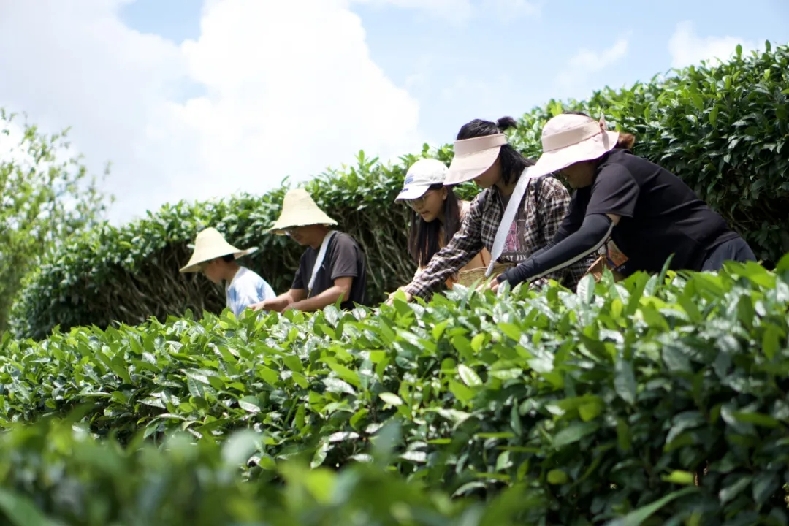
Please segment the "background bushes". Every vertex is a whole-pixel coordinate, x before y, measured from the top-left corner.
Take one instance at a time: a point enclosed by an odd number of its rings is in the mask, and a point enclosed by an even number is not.
[[[540,128],[549,117],[566,109],[584,110],[596,117],[603,111],[611,127],[637,134],[636,152],[676,172],[745,237],[768,268],[789,250],[789,146],[789,119],[787,115],[789,45],[772,49],[767,42],[767,52],[743,56],[739,53],[730,62],[713,66],[693,67],[621,90],[602,89],[585,101],[551,102],[520,117],[520,126],[511,133],[511,141],[530,157],[540,155]],[[73,240],[45,258],[43,265],[29,277],[13,308],[11,326],[17,336],[43,338],[56,324],[64,328],[85,325],[107,326],[114,321],[137,324],[152,316],[162,319],[191,310],[219,312],[225,304],[220,290],[198,276],[179,276],[178,269],[189,257],[188,245],[201,228],[211,225],[223,230],[232,244],[262,248],[245,263],[263,275],[279,293],[288,288],[302,249],[295,244],[264,233],[277,216],[284,191],[283,187],[260,197],[246,195],[208,203],[170,205],[122,228],[104,226]],[[406,156],[395,166],[384,166],[360,153],[357,166],[329,172],[306,185],[319,205],[361,242],[369,262],[369,298],[374,303],[410,279],[414,268],[406,253],[407,209],[392,203],[407,167],[416,157]],[[421,155],[449,160],[452,148],[445,146],[431,151],[427,146]],[[474,188],[467,188],[462,195],[473,196]]]

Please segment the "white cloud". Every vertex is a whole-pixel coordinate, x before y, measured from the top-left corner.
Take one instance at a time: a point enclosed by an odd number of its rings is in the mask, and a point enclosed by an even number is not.
[[[720,37],[701,37],[696,34],[692,21],[684,21],[677,24],[674,32],[669,41],[668,47],[671,55],[671,65],[675,68],[682,68],[694,64],[715,59],[726,61],[735,54],[737,45],[741,43],[744,54],[759,48],[757,43],[745,40],[739,37],[726,36]]]
[[[566,67],[557,75],[556,82],[561,89],[570,90],[583,85],[590,76],[611,66],[625,57],[628,51],[630,33],[619,38],[611,47],[598,51],[587,48],[581,48],[569,61]]]
[[[524,16],[538,15],[545,0],[349,0],[353,3],[384,7],[388,6],[419,11],[434,18],[442,19],[455,24],[462,24],[468,22],[471,18],[480,19],[492,15],[500,20],[513,21]]]
[[[525,16],[534,16],[539,15],[544,4],[544,0],[535,1],[527,0],[481,0],[479,7],[482,10],[495,14],[500,19],[506,21],[513,21]]]
[[[458,24],[463,23],[470,19],[474,9],[471,0],[349,0],[355,4],[361,4],[379,7],[392,7],[415,10],[422,12],[432,17],[441,19]]]
[[[290,0],[286,2],[251,0],[205,0],[198,39],[178,45],[159,37],[140,33],[125,26],[118,17],[119,5],[130,0],[42,0],[4,3],[0,26],[0,48],[14,53],[0,53],[0,71],[5,72],[0,88],[0,106],[27,111],[31,120],[52,131],[72,126],[70,137],[98,174],[107,159],[113,162],[109,188],[117,197],[112,218],[123,220],[166,202],[223,196],[240,190],[261,194],[289,175],[299,181],[328,167],[352,161],[359,148],[387,159],[420,147],[417,103],[405,90],[394,85],[370,58],[361,21],[342,0]],[[197,84],[204,94],[184,100],[180,94]]]

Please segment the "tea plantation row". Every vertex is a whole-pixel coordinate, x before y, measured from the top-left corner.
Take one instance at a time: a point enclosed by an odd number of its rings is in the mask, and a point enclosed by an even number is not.
[[[66,422],[46,421],[27,427],[16,426],[0,435],[0,520],[4,525],[25,526],[149,526],[153,525],[190,526],[242,525],[247,526],[390,526],[402,525],[447,526],[461,524],[465,526],[517,526],[513,518],[515,490],[486,506],[481,502],[454,500],[448,495],[405,480],[385,470],[392,440],[377,440],[373,463],[358,464],[337,474],[326,468],[312,469],[296,460],[279,467],[284,483],[276,486],[263,479],[245,480],[238,476],[238,466],[254,448],[255,439],[247,433],[236,434],[223,445],[207,438],[196,443],[174,434],[161,449],[139,441],[124,450],[111,441],[98,441],[88,435],[84,429]]]
[[[580,296],[554,285],[541,292],[515,290],[511,298],[500,299],[460,289],[427,304],[396,301],[393,306],[343,313],[333,309],[311,316],[295,313],[236,319],[230,316],[152,321],[138,327],[75,329],[42,342],[5,340],[0,343],[0,411],[7,425],[75,414],[93,435],[120,440],[126,453],[109,444],[85,446],[81,457],[63,430],[52,440],[37,431],[16,431],[32,440],[30,458],[11,455],[15,462],[30,462],[15,479],[2,470],[5,489],[13,482],[17,494],[46,499],[53,514],[64,517],[63,501],[92,494],[92,486],[119,484],[117,492],[97,491],[92,507],[123,510],[137,505],[164,514],[168,503],[198,512],[213,501],[200,500],[207,488],[220,484],[217,499],[243,486],[237,500],[218,504],[214,512],[242,523],[242,517],[265,517],[267,498],[245,500],[250,493],[297,495],[324,491],[322,501],[281,511],[296,524],[352,524],[356,516],[366,524],[449,524],[420,513],[448,519],[454,512],[472,514],[456,524],[603,524],[654,504],[650,524],[789,525],[784,487],[789,481],[789,342],[789,254],[771,272],[758,265],[732,265],[722,273],[657,276],[637,275],[622,283],[590,283]],[[215,441],[231,444],[226,437],[242,429],[256,436],[244,473],[252,487],[241,485],[229,471],[218,473]],[[157,452],[136,446],[142,438],[160,444],[170,432],[186,432],[199,444],[196,449]],[[281,470],[295,462],[339,471],[339,475],[299,473],[336,482],[299,482],[294,490]],[[148,475],[159,481],[148,488],[125,472],[139,470],[148,455],[175,465],[173,478],[164,477],[165,467]],[[371,462],[371,445],[389,423],[399,430],[392,457]],[[76,476],[93,449],[116,460],[97,460],[95,469],[119,474]],[[422,486],[457,499],[455,511],[415,489]],[[387,520],[362,519],[371,505],[388,516]],[[51,471],[61,477],[72,469],[76,480],[54,484]],[[319,508],[337,515],[300,520]],[[373,505],[372,487],[384,492]],[[157,497],[157,489],[177,484]]]
[[[669,76],[618,90],[606,89],[593,93],[587,101],[551,102],[522,116],[518,129],[509,134],[511,142],[528,156],[539,156],[541,128],[548,118],[564,109],[584,110],[597,117],[603,111],[611,126],[637,135],[636,152],[673,170],[746,237],[759,258],[770,268],[789,248],[789,180],[789,148],[785,147],[789,129],[789,46],[771,47],[768,41],[765,52],[736,56],[722,65],[687,68]],[[262,247],[244,262],[269,280],[277,291],[284,291],[290,283],[302,249],[293,242],[265,233],[279,214],[284,187],[262,196],[241,195],[234,198],[207,203],[168,205],[141,220],[119,228],[104,226],[64,245],[63,249],[48,256],[28,280],[13,309],[11,324],[18,337],[45,338],[54,327],[96,326],[104,328],[116,321],[134,325],[154,316],[161,320],[188,310],[219,312],[225,303],[222,292],[200,276],[180,276],[178,270],[190,256],[189,245],[200,228],[213,225],[226,233],[230,242],[243,247]],[[407,207],[392,204],[407,168],[417,158],[410,154],[392,167],[360,154],[357,166],[330,171],[306,185],[316,201],[362,244],[369,261],[369,299],[376,303],[412,277],[414,267],[406,252]],[[422,155],[448,160],[452,154],[449,144],[432,151],[426,147]],[[468,197],[477,190],[469,187],[461,192]],[[479,116],[495,120],[499,115]]]

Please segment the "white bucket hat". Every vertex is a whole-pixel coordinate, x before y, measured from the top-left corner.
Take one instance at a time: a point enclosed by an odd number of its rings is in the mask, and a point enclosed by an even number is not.
[[[213,227],[209,227],[198,233],[195,240],[193,253],[187,265],[180,269],[180,273],[198,272],[202,263],[231,254],[238,258],[245,256],[257,250],[256,248],[252,248],[243,250],[237,248],[227,242],[220,232]]]
[[[471,181],[483,173],[494,164],[499,155],[501,147],[507,143],[507,136],[502,133],[462,140],[455,140],[454,145],[454,154],[444,185],[453,185]]]
[[[444,183],[448,172],[447,166],[442,162],[436,159],[420,159],[410,166],[406,175],[402,190],[395,200],[406,200],[417,199],[423,196],[432,185]]]
[[[280,216],[268,232],[280,235],[284,235],[286,229],[302,226],[319,225],[334,226],[338,223],[322,211],[317,205],[306,190],[300,188],[288,190],[283,200],[282,210]]]
[[[608,131],[603,116],[599,121],[585,115],[567,114],[560,114],[550,119],[544,126],[541,137],[543,153],[528,173],[532,176],[537,177],[558,171],[578,162],[598,159],[616,146],[619,138],[619,132]]]

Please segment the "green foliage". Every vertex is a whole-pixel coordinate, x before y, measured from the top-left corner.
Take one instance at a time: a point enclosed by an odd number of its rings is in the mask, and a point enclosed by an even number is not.
[[[169,432],[189,432],[198,443],[219,441],[241,429],[260,433],[244,473],[252,481],[282,482],[281,465],[290,461],[309,462],[310,467],[343,471],[370,462],[371,447],[384,434],[394,441],[394,454],[385,463],[411,484],[461,498],[463,503],[488,502],[489,521],[468,524],[574,524],[694,524],[699,525],[788,524],[789,516],[782,487],[789,479],[789,407],[786,396],[789,367],[789,254],[772,273],[757,264],[732,264],[719,274],[636,275],[616,284],[609,275],[597,285],[588,277],[579,295],[554,285],[539,293],[517,289],[509,299],[459,288],[431,301],[343,312],[333,308],[311,315],[295,312],[242,317],[206,315],[199,321],[179,319],[106,329],[82,328],[55,334],[43,343],[5,339],[0,342],[0,412],[7,425],[82,412],[84,425],[96,435],[116,438],[136,451],[139,435],[160,443]],[[355,506],[365,502],[355,488],[347,496]],[[194,461],[194,474],[174,477],[195,480],[203,464]],[[401,428],[399,438],[389,434],[387,423]]]
[[[184,435],[174,435],[159,449],[142,442],[124,450],[110,441],[97,441],[83,430],[56,422],[48,422],[27,428],[17,426],[0,436],[0,518],[6,526],[63,526],[67,524],[90,526],[148,526],[152,525],[185,526],[248,525],[317,526],[422,525],[429,526],[458,524],[499,526],[516,525],[500,512],[487,511],[478,503],[451,502],[448,496],[409,483],[383,469],[387,452],[384,447],[376,456],[377,463],[358,464],[339,473],[324,468],[312,470],[296,460],[279,467],[284,483],[276,486],[263,479],[244,481],[238,472],[238,465],[244,462],[261,437],[255,432],[238,433],[222,444],[207,439],[194,444]]]
[[[39,257],[47,250],[75,232],[94,226],[104,213],[107,198],[97,188],[95,178],[90,179],[79,157],[67,157],[61,152],[68,147],[65,132],[47,136],[39,132],[37,127],[24,123],[13,122],[16,116],[0,108],[0,141],[4,146],[0,160],[0,334],[6,330],[12,302],[20,287],[24,276],[37,265]]]
[[[730,62],[714,66],[691,67],[669,76],[618,90],[607,88],[594,93],[588,101],[551,102],[526,114],[510,137],[512,143],[532,158],[540,154],[540,133],[545,120],[566,108],[586,111],[597,118],[602,111],[612,127],[637,134],[636,152],[676,172],[744,235],[768,268],[789,250],[789,179],[789,150],[785,147],[789,129],[787,94],[789,63],[789,46],[769,48],[766,52],[734,57]],[[277,216],[284,190],[279,188],[262,197],[243,196],[218,202],[168,206],[140,221],[119,229],[103,227],[72,241],[50,257],[27,283],[13,310],[14,329],[19,336],[45,337],[56,324],[64,328],[85,325],[109,326],[114,320],[134,325],[153,315],[162,320],[189,310],[219,312],[224,305],[221,293],[199,276],[180,276],[177,269],[190,256],[186,246],[201,228],[212,224],[225,232],[233,243],[263,247],[248,265],[268,279],[279,293],[288,287],[302,249],[288,240],[263,234]],[[358,166],[334,170],[306,185],[319,204],[340,222],[340,227],[359,239],[367,254],[370,270],[369,297],[374,303],[411,278],[414,267],[406,252],[407,208],[392,204],[407,167],[416,157],[407,155],[399,165],[384,166],[360,153]],[[422,155],[450,159],[450,145],[431,150],[426,147]],[[470,197],[476,190],[466,187],[461,194]]]

